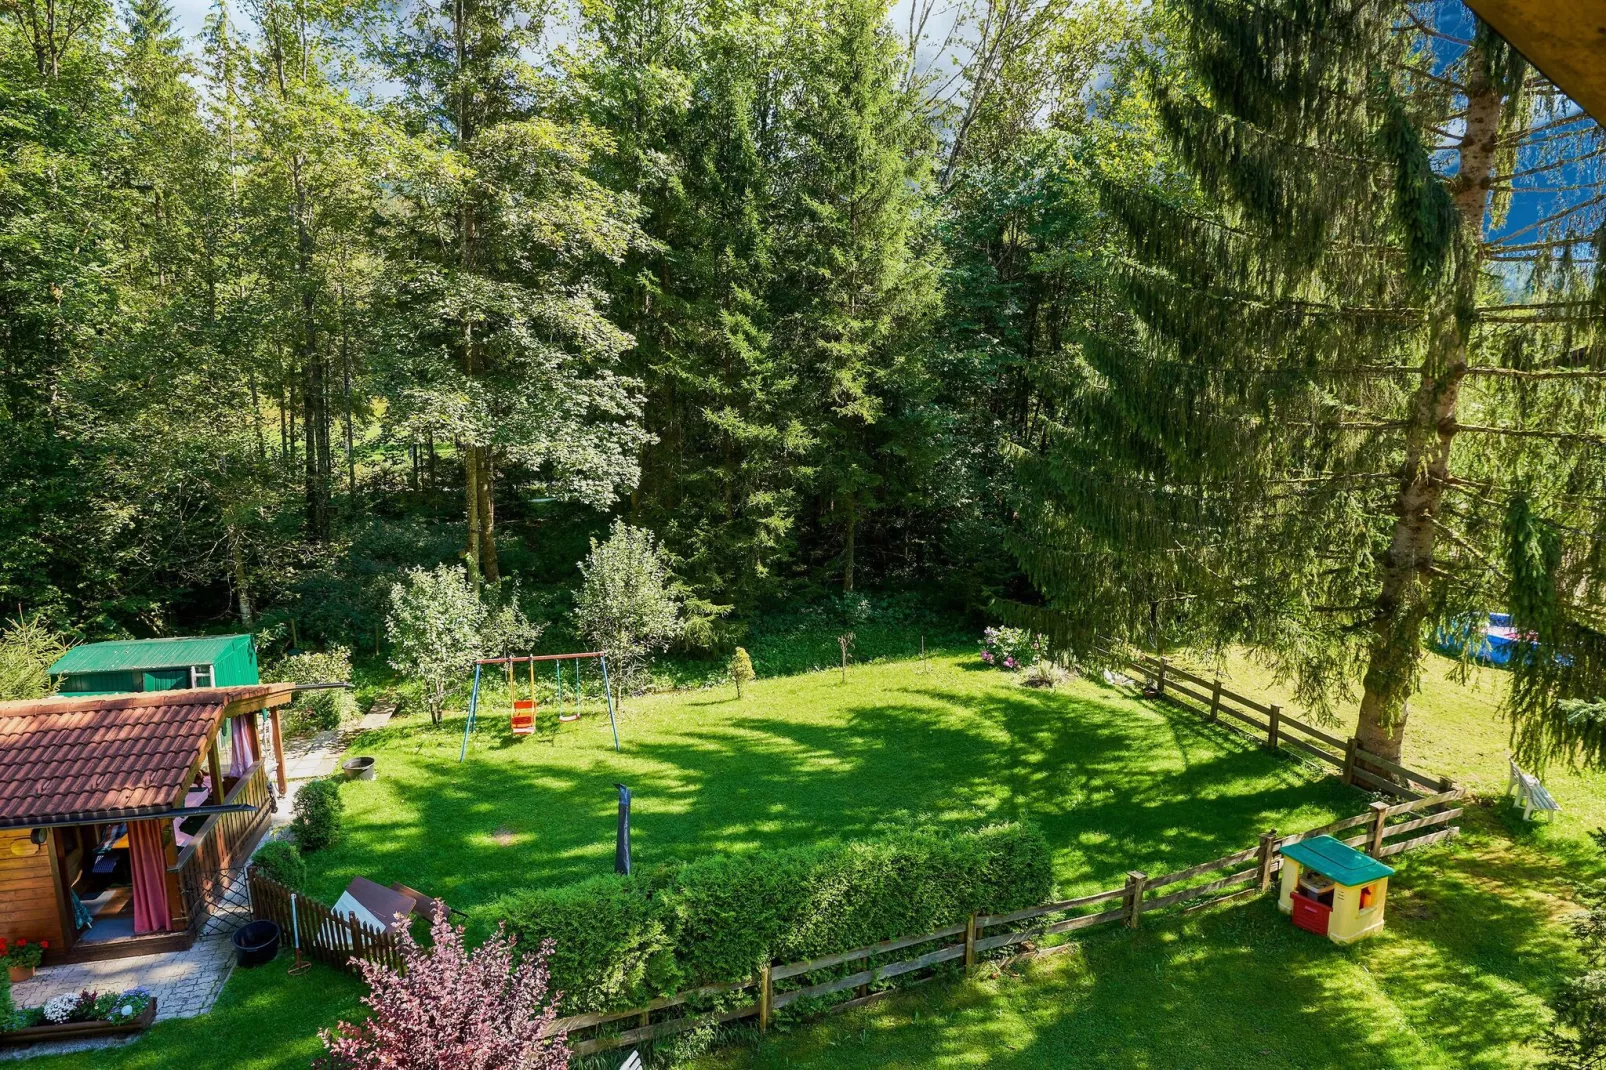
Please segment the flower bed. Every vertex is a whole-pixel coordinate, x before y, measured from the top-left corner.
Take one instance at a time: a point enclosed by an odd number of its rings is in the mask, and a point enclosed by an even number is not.
[[[154,1022],[158,999],[141,988],[137,988],[123,993],[97,993],[89,990],[54,997],[41,1007],[19,1009],[8,1027],[0,1028],[0,1044],[15,1045],[43,1041],[123,1034],[143,1031]]]

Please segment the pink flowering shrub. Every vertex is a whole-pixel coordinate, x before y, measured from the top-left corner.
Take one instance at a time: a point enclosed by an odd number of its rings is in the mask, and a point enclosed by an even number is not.
[[[475,951],[465,947],[462,928],[452,926],[443,908],[431,929],[431,947],[421,945],[402,933],[402,972],[364,961],[359,968],[371,991],[363,1001],[373,1012],[365,1021],[319,1032],[327,1052],[313,1064],[321,1070],[353,1070],[382,1067],[392,1070],[564,1070],[571,1056],[563,1035],[546,1036],[557,1016],[557,994],[549,994],[547,960],[552,944],[545,941],[538,955],[515,961],[514,943],[502,928]]]
[[[988,627],[984,631],[981,647],[981,657],[983,662],[994,667],[1011,671],[1034,664],[1043,658],[1048,651],[1045,637],[1017,628],[1002,628]]]

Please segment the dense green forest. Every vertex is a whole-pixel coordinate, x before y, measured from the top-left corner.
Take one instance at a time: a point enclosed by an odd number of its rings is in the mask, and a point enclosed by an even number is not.
[[[1088,136],[1091,79],[1121,38],[1119,10],[995,11],[974,28],[992,51],[933,61],[928,37],[899,35],[879,2],[587,4],[564,19],[522,2],[377,5],[261,0],[215,7],[201,41],[182,41],[164,2],[14,4],[3,23],[0,332],[6,359],[0,599],[86,637],[296,619],[303,637],[363,645],[395,570],[464,556],[484,577],[571,582],[588,535],[619,513],[660,533],[695,604],[743,612],[795,592],[937,582],[961,605],[982,606],[1015,578],[999,539],[1010,514],[1000,443],[1028,437],[1036,395],[1024,368],[1063,346],[1086,281],[1090,224],[1077,140]]]
[[[1525,755],[1606,754],[1606,536],[1601,404],[1606,362],[1600,129],[1456,0],[1351,4],[1189,0],[1158,4],[816,0],[584,0],[572,9],[511,0],[219,2],[199,39],[183,40],[164,0],[14,0],[0,17],[0,604],[83,638],[242,626],[284,642],[377,644],[388,589],[401,570],[461,559],[486,584],[514,581],[532,619],[561,620],[589,539],[619,516],[658,535],[701,646],[723,651],[765,612],[846,592],[891,588],[1031,626],[1083,661],[1116,644],[1257,647],[1318,709],[1358,700],[1367,747],[1397,755],[1424,645],[1472,642],[1466,623],[1499,608],[1560,654],[1521,662],[1511,702]]]

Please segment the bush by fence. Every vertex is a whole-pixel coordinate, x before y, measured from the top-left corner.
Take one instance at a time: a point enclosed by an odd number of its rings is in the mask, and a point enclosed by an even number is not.
[[[582,1055],[650,1041],[699,1028],[751,1018],[765,1031],[778,1010],[803,1017],[822,1010],[828,1013],[866,1004],[913,978],[961,965],[968,969],[987,953],[1051,952],[1075,945],[1055,942],[1078,930],[1118,924],[1137,929],[1146,916],[1184,913],[1267,892],[1281,866],[1283,847],[1321,834],[1337,835],[1360,829],[1342,841],[1381,859],[1456,837],[1462,789],[1451,788],[1435,795],[1396,804],[1374,802],[1367,812],[1288,837],[1268,830],[1255,846],[1169,874],[1130,873],[1123,886],[1073,898],[989,913],[949,914],[941,926],[779,965],[763,960],[747,977],[686,989],[627,1008],[585,1011],[556,1021],[551,1029],[565,1033],[575,1054]]]
[[[534,890],[505,896],[481,908],[477,915],[491,923],[504,918],[525,947],[551,937],[557,944],[549,964],[566,1012],[605,1010],[690,988],[749,978],[762,962],[798,960],[937,927],[979,911],[1012,909],[1044,901],[1052,891],[1052,862],[1047,843],[1033,827],[1003,824],[956,834],[914,829],[867,841],[705,859],[624,878],[604,877],[553,890]]]

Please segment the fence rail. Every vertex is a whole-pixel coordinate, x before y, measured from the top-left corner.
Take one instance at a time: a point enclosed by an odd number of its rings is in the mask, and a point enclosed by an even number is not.
[[[1268,830],[1256,845],[1210,861],[1152,878],[1134,870],[1123,886],[1002,913],[975,913],[963,922],[921,934],[902,937],[794,963],[763,966],[751,979],[695,989],[630,1009],[579,1014],[554,1021],[550,1032],[568,1034],[574,1054],[585,1055],[680,1033],[706,1023],[756,1018],[760,1031],[766,1031],[775,1012],[795,1003],[855,990],[855,997],[824,1008],[825,1014],[858,1007],[892,990],[871,991],[872,986],[955,961],[972,968],[982,953],[1023,945],[1032,953],[1050,953],[1072,945],[1042,946],[1037,943],[1046,937],[1114,923],[1137,929],[1145,915],[1177,906],[1182,914],[1266,891],[1282,865],[1281,848],[1312,837],[1366,827],[1346,841],[1382,858],[1447,840],[1460,833],[1456,825],[1403,840],[1398,837],[1449,823],[1462,814],[1463,789],[1452,788],[1397,804],[1374,802],[1367,812],[1314,829],[1284,836]],[[809,982],[808,976],[862,963],[862,969]],[[633,1019],[633,1027],[616,1033],[597,1033],[604,1026]],[[737,1006],[721,1006],[717,1000],[751,991]],[[878,964],[873,960],[914,950],[919,953]],[[708,1003],[701,1011],[690,1005]]]
[[[379,930],[353,917],[338,914],[325,904],[296,893],[252,868],[248,877],[253,918],[260,920],[271,920],[280,926],[282,945],[298,944],[303,956],[342,969],[356,969],[356,960],[367,960],[398,970],[402,967],[400,934]]]
[[[1264,703],[1226,688],[1219,678],[1207,678],[1189,671],[1164,658],[1147,655],[1121,659],[1127,668],[1150,680],[1157,696],[1219,724],[1224,714],[1255,729],[1253,735],[1273,750],[1286,747],[1337,767],[1344,782],[1410,799],[1421,798],[1424,790],[1430,793],[1443,792],[1453,786],[1448,778],[1424,774],[1364,749],[1357,738],[1344,739],[1284,713],[1280,705]]]

